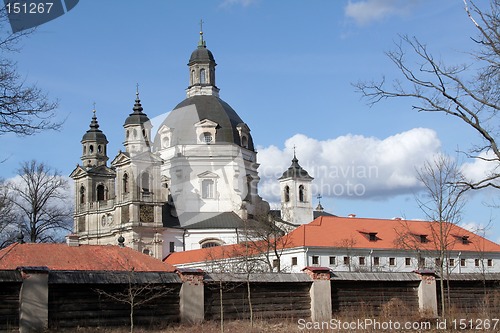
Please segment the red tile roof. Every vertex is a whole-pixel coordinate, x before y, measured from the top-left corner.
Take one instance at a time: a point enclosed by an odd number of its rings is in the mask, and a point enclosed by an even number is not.
[[[436,250],[438,223],[425,221],[414,221],[394,219],[380,219],[330,216],[322,216],[307,224],[297,228],[287,235],[288,239],[284,243],[286,248],[305,247],[357,248],[370,249],[411,249]],[[449,250],[467,252],[500,252],[500,245],[488,240],[460,227],[450,223],[443,223],[442,225],[447,235],[446,240]],[[172,265],[195,262],[203,262],[207,260],[241,256],[245,247],[241,244],[232,245],[173,253],[163,260]],[[421,244],[420,235],[426,235],[427,242]],[[370,234],[374,234],[375,240],[370,240]],[[465,236],[467,241],[465,245],[461,238]]]
[[[21,266],[45,266],[52,270],[80,270],[103,271],[130,271],[133,267],[134,271],[153,272],[172,272],[176,269],[171,265],[127,247],[121,247],[113,245],[89,245],[69,246],[65,244],[33,243],[27,243],[23,244],[15,243],[0,251],[0,270],[13,270]]]

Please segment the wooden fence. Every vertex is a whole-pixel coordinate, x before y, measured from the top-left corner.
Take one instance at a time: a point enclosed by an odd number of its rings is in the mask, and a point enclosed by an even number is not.
[[[242,276],[213,274],[215,275],[206,275],[204,292],[205,320],[219,320],[221,316],[221,302],[225,319],[246,319],[250,317],[249,291],[247,281],[250,285],[250,299],[254,318],[309,318],[311,303],[309,292],[312,283],[305,274],[254,274],[250,277]],[[222,300],[220,295],[222,289]]]
[[[136,287],[144,287],[150,292],[145,296],[138,296],[135,301],[150,297],[152,293],[162,293],[159,297],[134,309],[134,320],[137,325],[147,328],[156,328],[190,318],[196,320],[221,320],[221,290],[224,319],[247,319],[250,315],[248,284],[250,287],[250,299],[254,318],[311,318],[317,320],[340,316],[367,318],[382,316],[396,317],[399,313],[418,313],[422,302],[422,285],[433,287],[431,295],[437,307],[440,301],[438,284],[434,279],[426,280],[416,273],[334,273],[327,271],[322,277],[317,274],[278,274],[272,273],[247,275],[229,274],[212,274],[199,271],[190,272],[198,275],[198,279],[192,277],[186,278],[187,272],[170,273],[55,271],[41,270],[40,274],[46,274],[42,284],[30,288],[42,288],[31,295],[43,295],[45,287],[47,296],[34,301],[47,308],[46,326],[50,329],[78,327],[108,327],[129,325],[130,305],[108,297]],[[452,307],[466,313],[480,315],[487,307],[489,315],[500,316],[500,275],[491,274],[481,280],[469,274],[460,274],[450,278]],[[33,280],[33,272],[28,274],[23,271],[0,271],[0,331],[10,331],[23,327],[23,315],[29,317],[33,299],[23,300],[27,287],[23,281]],[[317,315],[324,309],[328,309],[326,318]],[[198,310],[198,315],[192,316]]]

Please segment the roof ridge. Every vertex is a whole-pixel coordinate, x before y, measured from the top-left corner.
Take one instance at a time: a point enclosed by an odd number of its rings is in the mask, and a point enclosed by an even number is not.
[[[9,246],[9,247],[5,248],[6,251],[5,254],[0,257],[0,261],[1,260],[8,254],[18,245],[20,244],[17,242],[14,243]],[[8,249],[10,250],[7,251],[7,249]],[[10,246],[11,249],[9,249]]]

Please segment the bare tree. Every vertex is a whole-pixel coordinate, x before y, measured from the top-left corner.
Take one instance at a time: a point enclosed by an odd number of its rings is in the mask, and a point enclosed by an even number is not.
[[[351,235],[349,238],[344,238],[339,241],[336,245],[338,247],[344,249],[346,256],[347,260],[348,261],[343,264],[347,264],[349,272],[351,272],[353,268],[352,265],[352,260],[353,250],[357,242],[356,241]]]
[[[34,32],[34,28],[15,33],[8,33],[9,29],[7,26],[7,15],[4,5],[0,10],[0,135],[8,133],[14,133],[18,135],[31,135],[46,130],[56,130],[61,127],[62,122],[54,120],[56,115],[55,111],[58,106],[57,101],[51,101],[43,91],[35,85],[29,85],[19,72],[14,61],[8,58],[7,55],[20,51],[19,43],[27,36]]]
[[[64,231],[71,231],[72,223],[71,219],[72,209],[71,204],[67,202],[69,186],[68,182],[58,171],[54,170],[45,164],[33,160],[31,161],[22,163],[18,173],[19,177],[9,182],[7,186],[9,190],[9,200],[18,212],[21,219],[21,226],[27,234],[30,242],[47,242],[56,241],[57,237],[57,232]]]
[[[12,202],[8,198],[8,191],[4,181],[0,179],[0,249],[8,245],[14,241],[15,237],[15,233],[14,222],[16,221],[16,217],[14,213],[13,206]]]
[[[500,188],[500,150],[498,145],[500,100],[500,0],[490,0],[488,11],[480,9],[474,2],[464,0],[465,12],[477,31],[478,37],[471,38],[475,48],[470,54],[472,58],[470,64],[454,65],[447,65],[434,57],[427,46],[414,37],[401,36],[395,50],[385,53],[401,72],[403,80],[394,80],[392,86],[387,87],[385,78],[378,82],[359,82],[354,85],[372,105],[386,99],[395,98],[409,98],[417,102],[412,106],[415,111],[444,113],[457,118],[473,129],[482,138],[482,143],[472,147],[466,156],[493,163],[492,171],[481,180],[463,180],[463,184],[472,189],[479,189],[487,187]],[[407,59],[407,46],[413,55],[417,55],[418,61],[413,65]]]
[[[273,216],[267,214],[256,216],[251,222],[251,228],[246,233],[248,250],[250,250],[252,257],[264,261],[265,265],[267,265],[269,272],[282,272],[287,269],[282,266],[281,259],[283,252],[291,242],[289,234],[294,228],[292,225],[282,222],[276,220]],[[249,220],[246,225],[250,224]],[[249,256],[243,256],[247,258]]]
[[[134,333],[134,310],[141,306],[168,295],[172,293],[174,289],[172,288],[168,288],[161,284],[157,284],[140,281],[135,277],[141,274],[134,271],[134,267],[131,267],[127,272],[127,283],[123,290],[112,292],[101,289],[94,290],[100,295],[120,303],[126,303],[129,307],[130,329],[130,333]]]
[[[416,199],[419,207],[430,222],[430,238],[425,242],[432,242],[433,248],[437,250],[438,256],[437,266],[440,276],[441,295],[442,303],[442,314],[445,314],[446,303],[450,304],[449,293],[449,276],[450,272],[449,257],[449,252],[452,250],[456,240],[451,234],[453,227],[461,221],[461,216],[465,202],[463,194],[465,193],[466,187],[456,185],[462,182],[463,178],[455,161],[444,155],[438,155],[434,160],[425,162],[423,167],[418,172],[418,178],[424,187],[424,195]],[[445,287],[444,282],[445,277],[447,282],[446,288],[448,299],[445,303]]]

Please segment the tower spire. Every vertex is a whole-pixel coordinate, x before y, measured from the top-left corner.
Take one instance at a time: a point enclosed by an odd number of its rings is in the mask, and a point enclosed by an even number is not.
[[[204,23],[202,19],[200,19],[200,30],[199,35],[200,33],[200,37],[198,45],[199,48],[205,48],[206,46],[206,42],[204,41],[203,34],[203,23]]]

